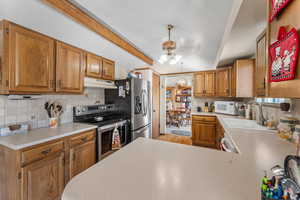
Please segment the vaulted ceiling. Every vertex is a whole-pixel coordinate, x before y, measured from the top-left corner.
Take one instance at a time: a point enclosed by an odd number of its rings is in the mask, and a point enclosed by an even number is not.
[[[91,0],[72,0],[86,9],[91,13],[99,18],[134,44],[145,53],[157,61],[163,52],[161,45],[167,38],[167,32],[166,28],[167,24],[173,24],[175,27],[171,36],[177,43],[178,48],[176,53],[182,55],[182,59],[177,66],[163,65],[156,63],[154,66],[157,70],[164,73],[168,72],[189,71],[196,71],[208,68],[214,68],[218,63],[223,47],[230,32],[241,4],[242,0],[173,0],[153,0],[149,1],[145,0],[103,0],[99,1]]]
[[[266,1],[262,0],[244,0],[241,7],[238,15],[231,32],[226,42],[220,58],[219,65],[224,65],[232,63],[234,59],[238,58],[249,57],[253,56],[255,52],[255,48],[256,40],[257,36],[266,28],[267,24],[267,5]]]

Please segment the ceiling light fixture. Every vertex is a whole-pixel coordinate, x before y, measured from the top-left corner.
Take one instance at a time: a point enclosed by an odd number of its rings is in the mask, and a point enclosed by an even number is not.
[[[167,26],[168,32],[168,41],[167,41],[162,44],[162,48],[165,52],[165,54],[161,55],[158,61],[159,63],[163,64],[167,62],[171,65],[173,65],[177,64],[182,57],[181,55],[176,55],[174,51],[175,51],[176,47],[176,42],[172,41],[171,38],[171,31],[174,27],[174,26],[170,24]]]

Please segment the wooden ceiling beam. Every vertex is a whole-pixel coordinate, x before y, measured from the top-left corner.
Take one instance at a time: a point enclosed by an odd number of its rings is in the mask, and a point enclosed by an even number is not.
[[[44,0],[45,3],[58,10],[64,14],[72,18],[72,19],[88,28],[104,38],[109,41],[123,49],[129,53],[144,61],[144,62],[148,64],[153,65],[153,59],[149,57],[142,52],[129,42],[122,38],[121,36],[114,32],[105,25],[100,22],[92,17],[87,13],[72,3],[68,0]]]

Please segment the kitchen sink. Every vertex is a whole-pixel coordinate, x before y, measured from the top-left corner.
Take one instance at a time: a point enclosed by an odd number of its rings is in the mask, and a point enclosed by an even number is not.
[[[270,130],[266,127],[260,125],[255,122],[257,121],[243,119],[227,118],[223,118],[223,121],[228,128],[243,129],[253,130],[266,131],[271,132],[275,132],[274,130]]]

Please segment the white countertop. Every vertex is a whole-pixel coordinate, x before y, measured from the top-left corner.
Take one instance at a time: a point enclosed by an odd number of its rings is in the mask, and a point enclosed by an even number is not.
[[[15,150],[19,150],[28,147],[46,142],[64,137],[79,133],[97,128],[97,126],[77,123],[66,123],[68,124],[63,124],[60,126],[56,128],[44,128],[34,129],[25,134],[20,134],[8,136],[4,136],[0,137],[0,145],[2,145],[11,149]]]
[[[295,153],[295,149],[294,145],[281,139],[274,134],[263,134],[263,133],[229,129],[228,127],[224,127],[226,131],[230,134],[235,143],[238,147],[240,154],[224,152],[206,148],[196,147],[143,138],[138,139],[77,176],[68,183],[63,194],[62,200],[141,200],[193,200],[197,199],[216,200],[260,200],[260,184],[261,180],[264,175],[264,170],[270,170],[273,166],[278,164],[282,165],[286,155]],[[226,116],[216,115],[222,124],[222,117],[230,117]]]

